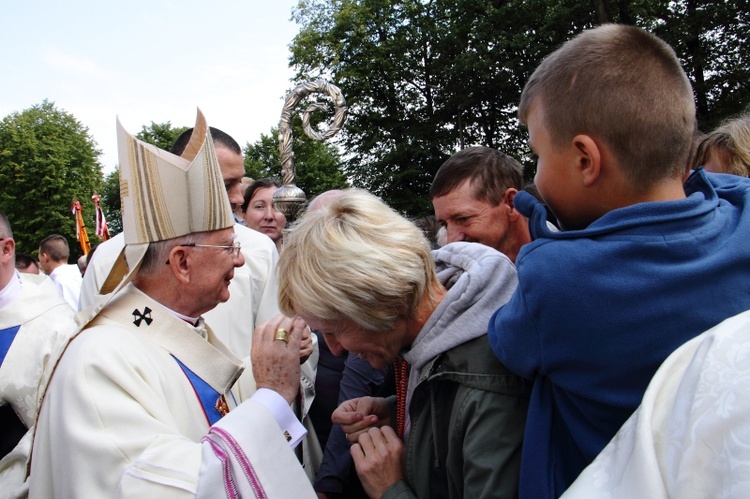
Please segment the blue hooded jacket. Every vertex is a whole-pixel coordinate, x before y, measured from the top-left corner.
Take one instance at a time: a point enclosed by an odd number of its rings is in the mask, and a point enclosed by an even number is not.
[[[750,308],[750,179],[697,171],[685,183],[687,198],[675,201],[643,203],[611,211],[582,230],[551,232],[546,224],[546,208],[525,192],[515,196],[516,208],[528,218],[533,241],[522,248],[516,262],[520,284],[509,302],[494,313],[489,325],[490,344],[501,362],[518,375],[534,380],[522,454],[520,498],[558,497],[604,447],[639,404],[650,379],[665,358],[681,344],[730,317]]]

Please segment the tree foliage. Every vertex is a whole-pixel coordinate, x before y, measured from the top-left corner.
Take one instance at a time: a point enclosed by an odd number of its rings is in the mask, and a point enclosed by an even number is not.
[[[45,101],[21,112],[15,112],[5,117],[0,123],[0,186],[0,209],[9,217],[19,253],[36,253],[40,241],[46,236],[56,233],[67,237],[74,258],[83,254],[76,238],[75,222],[71,209],[73,199],[77,198],[82,204],[84,218],[91,240],[93,235],[95,213],[91,196],[100,187],[102,179],[101,166],[98,160],[100,153],[86,128],[69,113],[55,107],[54,102]]]
[[[707,129],[748,102],[748,2],[681,0],[666,2],[652,0],[301,0],[292,15],[301,28],[291,46],[290,65],[296,69],[296,81],[323,76],[341,87],[349,107],[349,118],[342,133],[346,173],[353,183],[382,196],[391,205],[416,217],[431,212],[426,195],[435,172],[448,156],[469,144],[495,147],[528,163],[527,178],[534,177],[526,143],[527,134],[515,117],[522,87],[543,57],[580,31],[604,22],[633,23],[657,33],[674,46],[695,86],[700,127]]]
[[[707,132],[717,127],[721,122],[750,108],[750,37],[750,4],[746,1],[721,0],[717,1],[682,0],[677,2],[669,2],[656,11],[652,30],[672,46],[680,57],[684,67],[693,85],[696,101],[698,125],[701,130]]]
[[[309,199],[327,190],[349,187],[343,169],[343,162],[337,148],[333,144],[310,139],[303,133],[300,119],[296,116],[293,121],[293,146],[296,177],[295,184],[303,190]],[[273,128],[269,135],[262,134],[259,140],[252,144],[248,143],[244,149],[245,159],[245,168],[247,175],[254,179],[269,177],[281,178],[281,163],[278,142],[278,128]]]
[[[136,138],[156,146],[164,150],[169,150],[180,135],[190,127],[173,127],[169,121],[157,124],[152,121],[149,126],[143,125],[141,131],[136,134]]]
[[[111,236],[118,234],[123,230],[122,226],[121,205],[119,177],[119,173],[117,169],[106,175],[100,195],[101,195],[100,203],[108,225]]]

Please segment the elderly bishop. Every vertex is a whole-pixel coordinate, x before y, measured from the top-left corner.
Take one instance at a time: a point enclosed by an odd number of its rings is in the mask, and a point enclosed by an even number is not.
[[[293,450],[306,433],[289,408],[299,389],[299,346],[305,322],[278,316],[256,327],[252,341],[252,365],[258,392],[238,405],[230,392],[242,370],[243,361],[232,354],[206,325],[201,316],[229,297],[228,287],[235,269],[244,263],[233,229],[234,222],[209,130],[200,111],[194,132],[183,156],[177,156],[136,140],[118,124],[122,210],[126,247],[111,272],[124,276],[115,290],[78,316],[82,328],[62,354],[42,404],[31,463],[30,497],[315,497]]]

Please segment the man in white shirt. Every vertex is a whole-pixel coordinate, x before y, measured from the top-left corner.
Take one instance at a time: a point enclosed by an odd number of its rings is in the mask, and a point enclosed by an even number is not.
[[[64,299],[67,301],[74,310],[78,310],[79,297],[81,289],[82,277],[78,266],[74,264],[70,265],[67,263],[70,254],[67,240],[62,235],[54,234],[43,239],[40,243],[38,255],[40,267],[51,279]]]
[[[194,135],[181,158],[137,140],[119,126],[120,168],[125,248],[111,270],[118,287],[82,314],[83,329],[69,346],[58,365],[40,413],[31,471],[30,497],[201,497],[222,495],[248,497],[314,497],[314,493],[292,450],[306,434],[289,407],[299,389],[299,346],[305,323],[280,316],[261,324],[254,332],[252,350],[253,375],[259,390],[239,405],[230,390],[243,370],[244,361],[233,355],[204,322],[203,314],[229,298],[229,282],[245,261],[234,234],[232,213],[224,188],[216,153],[203,116],[199,113]]]

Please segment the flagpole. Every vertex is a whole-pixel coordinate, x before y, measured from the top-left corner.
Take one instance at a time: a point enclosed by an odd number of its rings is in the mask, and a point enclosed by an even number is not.
[[[90,243],[82,215],[82,207],[77,198],[74,198],[71,208],[73,214],[74,214],[76,222],[76,237],[85,256],[90,252]]]

